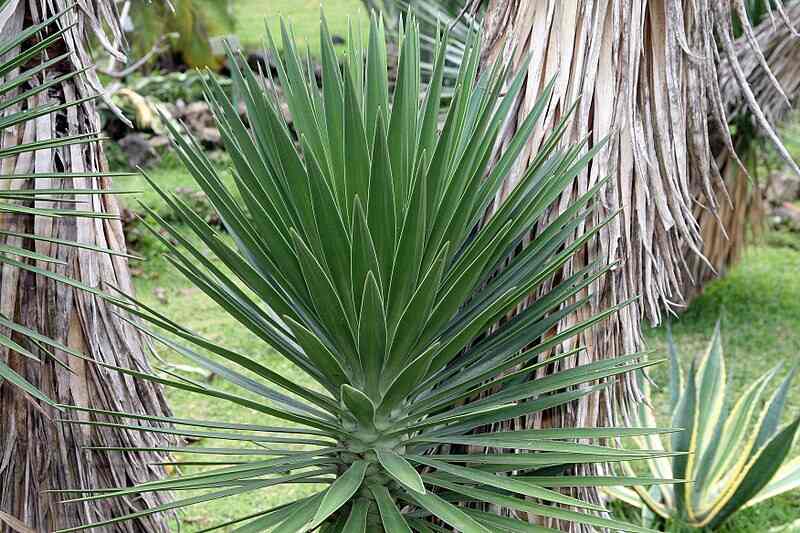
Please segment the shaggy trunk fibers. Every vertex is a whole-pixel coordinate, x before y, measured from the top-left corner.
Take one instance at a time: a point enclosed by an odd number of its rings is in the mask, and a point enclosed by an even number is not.
[[[507,124],[498,151],[502,150],[547,83],[555,78],[555,92],[540,124],[504,190],[509,192],[537,153],[546,134],[566,119],[565,147],[586,140],[585,153],[604,139],[608,142],[547,215],[553,218],[600,180],[610,176],[586,226],[576,229],[576,238],[618,213],[555,278],[554,282],[587,265],[618,265],[607,275],[597,280],[586,294],[590,299],[584,308],[558,326],[561,331],[586,316],[635,300],[577,341],[586,349],[575,357],[554,363],[571,367],[644,349],[640,325],[644,318],[657,325],[664,311],[678,308],[685,302],[685,289],[691,282],[686,256],[702,262],[703,238],[716,239],[699,221],[709,216],[715,221],[722,217],[725,186],[710,135],[715,131],[731,162],[723,167],[726,175],[740,169],[727,128],[728,114],[734,104],[746,109],[787,160],[790,160],[753,93],[741,68],[764,71],[757,40],[732,41],[731,15],[744,8],[743,0],[685,0],[601,0],[508,2],[504,0],[490,0],[483,23],[485,35],[484,66],[499,60],[508,61],[517,73],[528,56],[526,85],[517,102],[517,119]],[[517,421],[510,429],[552,426],[595,426],[623,423],[627,405],[642,398],[634,376],[626,374],[608,394],[598,394],[550,416]],[[594,489],[577,493],[590,501],[599,499]],[[775,86],[771,76],[761,75],[761,87]],[[785,13],[775,11],[776,25],[784,26]],[[558,349],[565,352],[576,347],[571,344]]]
[[[0,384],[0,511],[15,517],[34,531],[48,531],[121,515],[163,503],[165,496],[153,493],[90,504],[58,504],[64,495],[43,492],[52,489],[123,486],[159,479],[164,469],[149,464],[158,460],[156,454],[95,452],[81,449],[87,446],[152,447],[161,444],[160,439],[149,434],[118,429],[71,425],[56,421],[64,414],[42,407],[9,384]],[[0,312],[17,322],[49,336],[101,362],[148,371],[143,341],[135,329],[114,315],[114,309],[96,297],[5,263],[0,266]],[[23,338],[13,337],[43,359],[40,365],[4,348],[0,355],[10,366],[58,403],[155,415],[169,414],[161,389],[56,352],[60,365]],[[42,241],[3,236],[0,242],[10,242],[65,261],[67,266],[39,262],[37,268],[50,269],[96,288],[109,284],[131,293],[131,280],[126,258]],[[59,25],[77,24],[53,56],[70,50],[71,59],[43,72],[36,82],[44,83],[74,69],[93,64],[85,43],[91,32],[110,50],[120,43],[112,2],[84,1],[59,21]],[[4,214],[0,220],[2,230],[36,234],[47,238],[66,239],[125,252],[125,242],[119,219],[29,217]],[[0,174],[108,171],[101,144],[95,142],[25,154],[0,161]],[[98,132],[100,124],[93,100],[38,119],[0,138],[3,147],[64,136]],[[0,10],[0,34],[7,37],[67,7],[67,1],[7,0]],[[55,102],[70,102],[96,93],[100,86],[91,70],[87,75],[54,85],[52,89],[24,103],[27,108]],[[4,189],[43,188],[110,188],[110,178],[43,178],[0,181]],[[64,205],[37,199],[38,207],[76,208],[114,216],[119,215],[119,206],[112,195],[75,197],[81,203]],[[163,518],[147,518],[103,529],[116,532],[167,532]],[[0,519],[0,532],[10,530]]]
[[[738,261],[748,240],[759,233],[763,225],[764,209],[759,182],[753,172],[766,147],[763,142],[764,133],[754,120],[746,99],[737,81],[733,63],[726,59],[720,66],[720,84],[729,118],[740,126],[733,134],[733,141],[750,174],[740,167],[724,145],[719,146],[717,159],[730,199],[729,203],[722,188],[715,186],[720,203],[717,215],[704,208],[699,198],[695,208],[695,215],[700,224],[703,242],[703,254],[709,262],[702,261],[697,255],[690,255],[688,259],[691,275],[685,289],[686,298],[690,298],[700,292],[705,283],[723,274]],[[752,50],[747,36],[740,37],[735,44],[738,61],[752,91],[766,118],[773,125],[780,124],[787,116],[800,93],[800,39],[794,29],[800,27],[800,4],[795,4],[785,9],[787,24],[768,18],[755,27],[752,37],[758,45],[778,85],[774,83]]]

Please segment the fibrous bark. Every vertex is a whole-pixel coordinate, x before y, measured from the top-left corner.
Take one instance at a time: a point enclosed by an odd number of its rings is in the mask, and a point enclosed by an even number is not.
[[[84,448],[102,446],[146,448],[162,444],[158,436],[108,427],[79,426],[60,422],[58,418],[80,417],[41,406],[8,384],[0,384],[0,510],[36,531],[49,531],[115,517],[163,503],[168,495],[148,493],[128,499],[64,505],[58,502],[71,496],[44,491],[125,486],[161,478],[164,469],[151,465],[160,458],[154,453],[92,451]],[[117,316],[113,306],[95,296],[4,262],[0,267],[0,312],[18,323],[46,335],[98,361],[144,371],[149,370],[144,343],[137,330]],[[15,339],[41,357],[41,364],[4,349],[0,358],[56,402],[84,407],[158,415],[170,413],[159,388],[57,351],[50,357],[28,339],[15,335]],[[75,195],[73,204],[36,199],[36,206],[93,211],[101,218],[3,215],[0,221],[2,230],[33,234],[126,252],[116,199],[111,195]],[[70,58],[44,71],[36,83],[45,83],[71,71],[92,65],[87,43],[90,35],[111,53],[119,54],[120,35],[112,2],[82,0],[56,23],[62,28],[76,24],[50,58],[69,50]],[[111,285],[129,294],[132,290],[126,257],[46,241],[3,235],[0,242],[11,242],[64,261],[65,265],[37,261],[33,266],[50,270],[98,289]],[[61,172],[92,173],[109,171],[100,142],[89,142],[54,150],[46,149],[0,160],[0,175]],[[94,101],[90,101],[29,121],[24,128],[7,130],[0,142],[4,148],[26,142],[99,132],[100,124]],[[72,4],[64,1],[8,0],[0,9],[0,33],[5,37],[42,21]],[[28,108],[54,102],[71,102],[96,94],[101,85],[90,70],[84,75],[55,84],[50,90],[20,104]],[[28,188],[110,189],[110,177],[42,177],[35,179],[2,179],[0,183],[8,190]],[[158,532],[168,530],[163,519],[149,518],[104,527],[103,531]],[[10,531],[0,519],[0,531]]]
[[[724,59],[719,68],[720,86],[728,118],[737,126],[732,136],[734,144],[748,171],[739,166],[726,145],[718,143],[716,158],[730,201],[726,200],[725,191],[718,183],[714,188],[721,201],[717,213],[709,212],[699,201],[695,206],[695,215],[700,225],[703,242],[702,252],[707,262],[695,255],[689,255],[688,261],[691,274],[684,291],[687,299],[697,294],[707,282],[723,274],[739,260],[747,242],[760,231],[765,213],[761,189],[765,185],[755,173],[757,163],[762,162],[767,146],[763,139],[764,133],[754,118],[735,73],[735,64],[729,59]],[[771,77],[758,56],[752,53],[751,40],[747,35],[738,38],[735,44],[735,55],[754,97],[770,124],[779,125],[788,117],[800,94],[800,38],[796,30],[800,25],[800,3],[785,8],[785,19],[777,14],[762,21],[753,31],[752,38],[763,53],[763,59],[770,67]]]
[[[559,360],[558,365],[572,366],[644,350],[640,326],[644,319],[658,325],[665,310],[681,309],[691,280],[687,256],[704,262],[700,213],[717,221],[725,187],[717,157],[725,149],[732,164],[740,168],[727,126],[730,103],[725,97],[736,86],[737,101],[751,112],[756,122],[778,146],[783,156],[790,160],[747,85],[748,79],[738,74],[743,63],[760,65],[756,41],[750,40],[740,49],[733,42],[731,16],[743,7],[741,0],[694,0],[599,0],[510,2],[491,0],[484,15],[485,66],[498,60],[510,62],[513,74],[527,64],[526,85],[517,102],[517,118],[506,125],[504,139],[509,140],[551,78],[556,81],[553,97],[504,191],[510,191],[540,149],[546,134],[566,119],[565,148],[587,140],[584,153],[606,141],[588,168],[575,177],[574,184],[548,211],[553,219],[576,198],[610,175],[586,225],[575,230],[576,238],[614,217],[554,279],[562,279],[586,265],[617,265],[588,289],[589,303],[557,327],[562,331],[579,320],[630,301],[605,322],[576,341],[586,349],[578,356]],[[549,426],[598,426],[623,424],[627,406],[641,398],[635,375],[625,375],[610,394],[597,394],[549,417],[518,421],[515,427],[521,429]],[[586,489],[579,496],[597,500],[596,492]],[[723,62],[733,75],[720,81]],[[560,352],[576,348],[572,345],[559,347]],[[776,11],[777,24],[785,24]]]

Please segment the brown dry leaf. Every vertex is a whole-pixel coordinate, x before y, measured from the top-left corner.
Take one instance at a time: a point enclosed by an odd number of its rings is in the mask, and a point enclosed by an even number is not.
[[[33,529],[28,527],[18,519],[4,512],[0,511],[0,522],[4,523],[10,527],[14,531],[18,533],[37,533]]]

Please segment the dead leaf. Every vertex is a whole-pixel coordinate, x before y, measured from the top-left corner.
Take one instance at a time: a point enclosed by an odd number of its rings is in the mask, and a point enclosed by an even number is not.
[[[2,522],[9,526],[11,529],[19,533],[37,533],[31,528],[30,528],[16,518],[4,512],[0,511],[0,522]]]

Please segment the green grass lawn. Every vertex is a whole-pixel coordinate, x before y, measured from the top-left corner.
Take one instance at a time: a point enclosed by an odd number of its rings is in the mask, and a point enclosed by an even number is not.
[[[137,211],[141,210],[138,206],[140,202],[152,208],[160,215],[170,217],[171,211],[163,201],[158,192],[151,187],[143,176],[138,174],[117,179],[117,188],[138,192],[136,195],[121,197],[121,203]],[[199,189],[176,157],[167,156],[162,161],[162,167],[146,170],[148,176],[160,187],[168,192],[185,191],[195,191]],[[232,186],[234,182],[229,173],[221,172],[226,184]],[[220,163],[218,168],[223,169],[227,163]]]
[[[733,383],[732,398],[748,384],[778,363],[796,364],[800,346],[800,238],[784,237],[750,249],[740,264],[724,278],[709,285],[684,313],[673,321],[673,333],[685,364],[703,349],[717,319],[721,316],[725,351]],[[272,351],[225,314],[211,301],[170,268],[168,263],[156,253],[142,267],[143,273],[134,280],[138,295],[146,303],[155,305],[169,316],[214,341],[239,351],[255,355],[260,361],[294,379],[303,380],[303,374]],[[313,487],[298,485],[278,491],[265,490],[260,493],[192,507],[182,516],[182,525],[185,531],[194,531],[286,501],[311,491]],[[760,533],[769,527],[775,527],[800,519],[800,491],[775,499],[740,513],[724,528],[727,533]],[[274,425],[277,421],[241,408],[170,390],[167,396],[177,416]],[[151,176],[168,189],[190,186],[188,176],[178,169],[155,170]],[[660,355],[665,354],[665,331],[662,327],[644,331],[648,345]],[[800,413],[800,386],[795,386],[790,394],[788,411],[796,416]],[[664,390],[655,390],[653,400],[656,406],[667,405]],[[656,383],[665,384],[666,368],[660,367],[653,372]],[[217,379],[214,386],[239,394],[241,390]],[[145,193],[144,201],[163,209],[154,193]],[[163,356],[171,363],[186,363],[177,356],[162,351]],[[662,409],[661,425],[669,425],[666,414]],[[204,440],[200,445],[212,447],[216,444]]]
[[[265,21],[276,40],[280,38],[280,21],[282,17],[289,22],[300,44],[310,47],[312,55],[316,55],[319,48],[319,33],[320,5],[323,8],[332,34],[347,38],[349,25],[351,20],[355,26],[367,20],[366,10],[361,0],[266,0],[234,0],[234,12],[236,19],[236,33],[245,48],[261,48],[265,34]]]
[[[293,380],[302,381],[304,376],[297,368],[285,361],[240,327],[197,289],[192,288],[177,275],[171,272],[164,260],[154,259],[147,268],[147,275],[136,280],[138,294],[146,301],[203,336],[241,353],[250,354],[268,367]],[[181,516],[181,531],[196,531],[295,499],[313,490],[313,485],[287,485],[278,490],[266,490],[190,507]],[[212,402],[205,398],[187,392],[168,389],[168,399],[177,417],[268,425],[286,425],[286,423],[271,417],[223,402]],[[239,396],[246,396],[241,389],[222,379],[213,381],[214,387]],[[195,444],[204,447],[235,447],[237,442],[205,439]],[[182,357],[161,351],[169,363],[188,364]],[[179,497],[191,497],[208,491],[184,491]],[[189,454],[175,454],[178,461],[197,459]],[[184,467],[183,473],[200,472],[200,467]],[[190,373],[183,374],[194,379],[203,379]],[[154,296],[163,289],[163,295]]]

